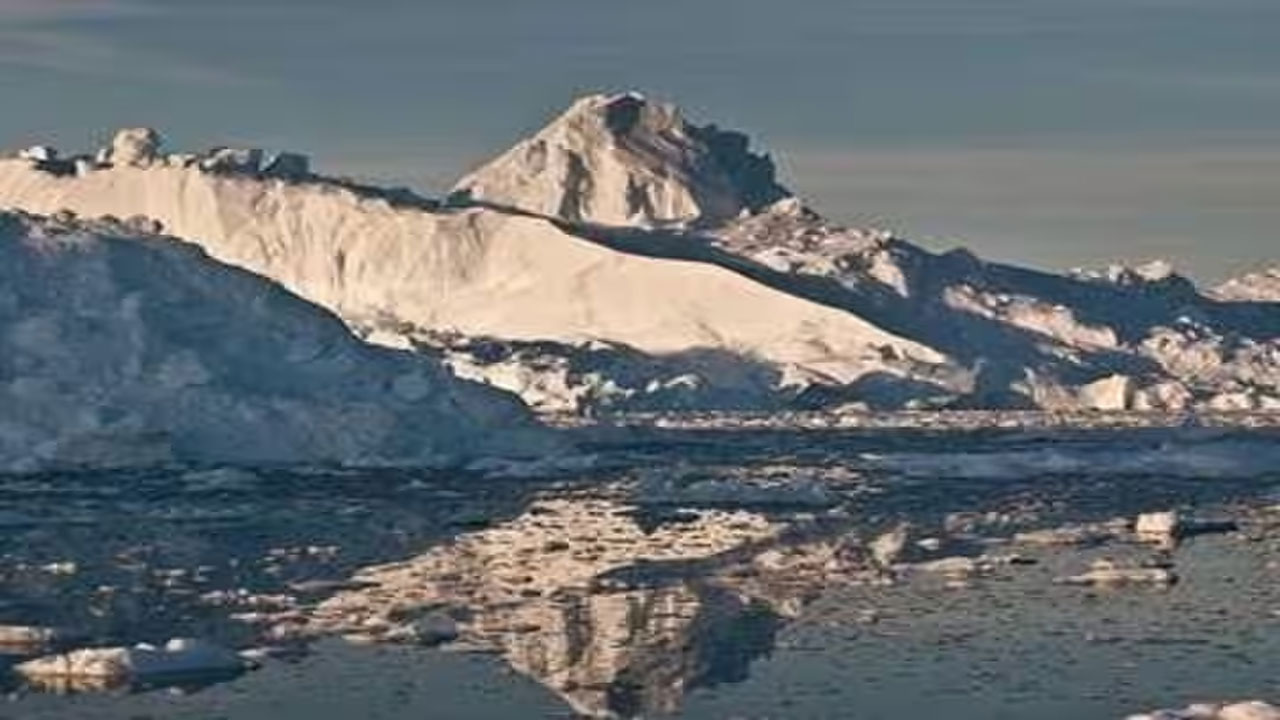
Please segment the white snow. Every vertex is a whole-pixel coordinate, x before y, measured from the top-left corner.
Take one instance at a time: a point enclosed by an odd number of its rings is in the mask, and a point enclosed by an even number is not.
[[[36,145],[19,151],[17,156],[21,159],[28,160],[35,162],[49,162],[57,159],[57,151],[49,146]]]
[[[636,93],[585,96],[544,129],[458,182],[456,196],[546,216],[606,225],[666,225],[725,221],[785,197],[788,193],[776,183],[772,161],[749,152],[746,135],[688,123],[675,106],[653,102]]]
[[[120,224],[67,222],[0,213],[0,470],[30,470],[53,466],[102,466],[148,464],[173,460],[203,462],[437,462],[489,453],[548,450],[517,400],[503,393],[454,379],[429,359],[362,344],[328,313],[292,295],[268,280],[211,260],[196,246],[161,237],[138,235]]]
[[[159,150],[163,140],[157,132],[149,128],[131,128],[121,130],[115,135],[111,147],[106,149],[99,155],[102,162],[128,166],[145,167],[159,159]]]
[[[1140,514],[1136,519],[1134,526],[1134,533],[1140,540],[1162,544],[1170,544],[1175,541],[1181,527],[1180,518],[1176,511],[1160,511]]]
[[[66,633],[55,628],[23,625],[0,625],[0,646],[39,647],[47,645],[64,638]]]
[[[214,258],[261,274],[335,313],[373,342],[422,349],[443,359],[456,374],[511,390],[544,413],[691,408],[730,409],[860,405],[873,409],[949,407],[1116,411],[1280,410],[1280,326],[1270,305],[1276,271],[1251,275],[1205,294],[1163,261],[1062,276],[985,261],[963,249],[935,254],[883,231],[846,228],[828,221],[778,184],[771,160],[751,152],[745,135],[692,124],[675,107],[630,94],[586,96],[541,131],[464,179],[445,203],[315,175],[305,156],[223,147],[198,155],[164,154],[154,130],[126,129],[97,157],[61,157],[49,147],[0,162],[0,204],[34,212],[123,217],[134,229],[169,232],[201,246]],[[174,357],[161,375],[165,384],[198,384],[205,369],[188,358]],[[37,319],[17,332],[21,342],[39,344],[48,330]],[[410,380],[396,383],[401,396],[410,400],[420,387]]]
[[[1163,710],[1130,716],[1125,720],[1280,720],[1280,708],[1261,701],[1254,700],[1227,704],[1198,703],[1178,710]]]
[[[287,182],[247,171],[223,172],[168,162],[144,167],[116,164],[79,176],[53,174],[18,161],[0,161],[0,203],[49,214],[66,208],[83,215],[143,216],[159,222],[166,231],[199,244],[216,258],[271,277],[303,297],[331,309],[356,327],[400,327],[520,340],[550,340],[570,344],[602,339],[657,356],[709,349],[735,357],[740,364],[800,369],[805,376],[845,384],[868,374],[909,375],[915,366],[946,362],[940,353],[896,336],[856,316],[754,282],[734,272],[708,264],[642,256],[612,249],[568,233],[545,220],[481,209],[442,212],[392,204],[328,182]]]
[[[944,302],[953,308],[1009,324],[1072,346],[1087,349],[1114,349],[1119,343],[1115,331],[1107,326],[1091,326],[1078,320],[1069,307],[1045,302],[1033,296],[983,292],[969,285],[961,284],[944,290]]]
[[[235,672],[246,669],[246,662],[237,653],[205,641],[186,638],[173,638],[160,647],[140,643],[132,647],[86,648],[63,654],[41,657],[21,663],[13,669],[30,681],[51,683],[85,681],[127,682],[152,680],[164,676]]]
[[[1213,296],[1226,301],[1280,302],[1280,267],[1274,267],[1264,270],[1230,279],[1212,290]]]

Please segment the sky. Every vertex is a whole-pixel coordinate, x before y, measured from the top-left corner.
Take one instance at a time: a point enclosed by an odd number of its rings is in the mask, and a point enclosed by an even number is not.
[[[940,250],[962,244],[990,258],[1059,269],[1165,257],[1196,278],[1209,281],[1280,261],[1280,1],[1259,0],[0,0],[0,148],[46,142],[71,151],[100,145],[115,127],[145,125],[160,128],[176,151],[232,144],[308,152],[321,171],[441,193],[460,175],[544,124],[580,93],[635,89],[682,106],[693,120],[744,130],[778,161],[785,183],[818,210],[841,221],[886,228]]]

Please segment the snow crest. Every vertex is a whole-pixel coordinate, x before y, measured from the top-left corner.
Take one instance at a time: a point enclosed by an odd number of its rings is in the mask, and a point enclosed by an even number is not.
[[[674,225],[719,222],[755,211],[791,194],[776,182],[774,165],[768,157],[751,153],[747,136],[737,132],[693,125],[672,105],[652,102],[636,92],[616,95],[593,95],[580,99],[550,125],[460,181],[455,187],[455,201],[477,201],[571,221],[615,225]]]

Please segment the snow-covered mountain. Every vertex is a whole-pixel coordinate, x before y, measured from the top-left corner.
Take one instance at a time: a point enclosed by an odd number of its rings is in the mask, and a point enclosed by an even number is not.
[[[462,375],[514,390],[542,411],[615,408],[816,406],[857,402],[872,407],[1015,407],[1177,410],[1193,407],[1264,409],[1280,406],[1280,306],[1263,290],[1204,293],[1163,264],[1061,275],[984,261],[963,249],[937,254],[886,233],[841,227],[824,219],[779,184],[769,158],[752,152],[745,134],[690,124],[676,108],[632,94],[584,97],[539,133],[466,176],[443,203],[318,176],[299,155],[220,149],[199,155],[164,155],[155,132],[127,130],[96,156],[64,159],[43,147],[0,162],[0,205],[33,211],[145,217],[221,259],[275,279],[298,294],[332,310],[369,339],[434,354]]]
[[[83,222],[66,215],[54,219],[0,212],[0,471],[56,467],[129,465],[173,461],[209,463],[440,462],[485,453],[538,452],[549,448],[515,397],[454,378],[429,359],[360,342],[330,313],[296,297],[269,280],[212,260],[197,246],[109,221]]]

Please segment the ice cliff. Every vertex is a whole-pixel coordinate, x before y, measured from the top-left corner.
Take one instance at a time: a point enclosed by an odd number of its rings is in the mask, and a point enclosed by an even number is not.
[[[34,147],[0,163],[0,208],[141,218],[201,246],[214,258],[275,279],[298,295],[332,310],[365,339],[431,354],[464,376],[516,391],[539,410],[583,412],[620,409],[821,407],[825,406],[1015,408],[1178,411],[1193,408],[1268,410],[1280,406],[1280,304],[1261,273],[1204,293],[1164,262],[1062,275],[986,261],[963,249],[937,254],[889,233],[843,227],[826,219],[780,185],[770,158],[753,152],[744,134],[691,123],[675,107],[628,94],[587,96],[530,138],[471,173],[441,202],[320,176],[301,155],[219,148],[200,154],[166,154],[153,130],[126,130],[97,154],[63,158],[52,148]]]
[[[201,155],[162,155],[154,132],[126,130],[98,157],[53,161],[24,158],[0,160],[0,204],[48,214],[65,208],[85,216],[145,217],[170,233],[200,244],[215,258],[273,278],[305,298],[329,308],[375,339],[426,331],[574,345],[600,340],[656,357],[697,351],[722,354],[740,365],[766,367],[774,385],[803,385],[816,381],[845,385],[871,375],[907,379],[932,373],[947,360],[932,349],[894,335],[856,315],[806,300],[713,264],[666,258],[611,247],[551,220],[481,207],[435,208],[425,201],[405,202],[319,176],[280,177],[257,151],[218,150]],[[221,159],[234,156],[245,160],[230,168]]]
[[[298,298],[271,281],[210,259],[200,247],[113,221],[80,221],[67,214],[52,218],[0,212],[0,471],[89,466],[119,466],[173,461],[204,463],[440,463],[480,454],[535,452],[548,448],[514,396],[455,379],[429,359],[361,343],[330,313]]]

